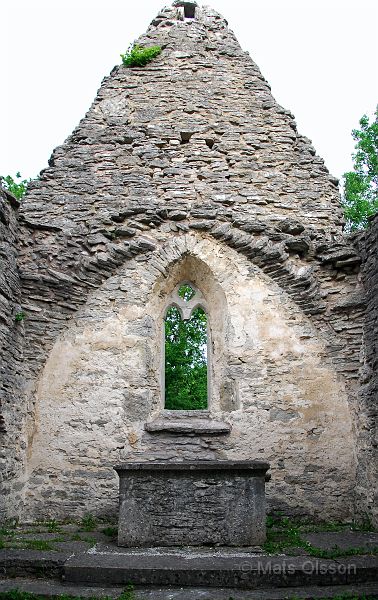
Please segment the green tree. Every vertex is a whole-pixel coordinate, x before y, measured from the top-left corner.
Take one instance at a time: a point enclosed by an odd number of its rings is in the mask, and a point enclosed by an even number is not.
[[[27,186],[30,180],[22,179],[20,172],[17,172],[15,178],[9,175],[5,176],[0,176],[0,182],[3,187],[15,196],[19,200],[26,194]]]
[[[167,312],[165,320],[165,408],[186,410],[201,409],[207,408],[207,316],[202,308],[195,309],[190,319],[182,320],[179,310],[173,305]]]
[[[378,105],[375,114],[375,120],[370,124],[368,116],[364,115],[359,122],[361,129],[352,130],[353,139],[357,142],[355,146],[356,151],[353,155],[353,164],[354,170],[344,174],[344,193],[343,200],[345,217],[347,221],[346,226],[347,230],[351,231],[361,229],[366,227],[368,223],[368,217],[378,211]]]

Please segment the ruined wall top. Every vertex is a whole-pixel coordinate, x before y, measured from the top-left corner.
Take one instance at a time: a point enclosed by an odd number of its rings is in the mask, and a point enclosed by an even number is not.
[[[144,68],[116,67],[104,81],[90,110],[64,144],[56,149],[40,179],[31,184],[22,209],[24,220],[35,228],[37,222],[72,232],[79,226],[90,230],[103,229],[110,235],[114,233],[114,222],[127,221],[127,215],[143,229],[150,223],[161,223],[163,211],[175,221],[184,221],[187,228],[191,219],[228,221],[241,227],[252,227],[245,220],[253,221],[254,232],[258,234],[272,227],[278,236],[307,229],[310,237],[327,234],[331,243],[341,232],[342,219],[336,179],[332,177],[308,140],[298,133],[292,114],[277,104],[270,92],[270,87],[249,55],[243,51],[222,17],[210,8],[197,6],[191,2],[178,1],[171,7],[162,9],[138,41],[142,45],[161,45],[162,53]],[[295,246],[302,252],[312,242],[308,240]],[[151,218],[146,221],[146,210]]]

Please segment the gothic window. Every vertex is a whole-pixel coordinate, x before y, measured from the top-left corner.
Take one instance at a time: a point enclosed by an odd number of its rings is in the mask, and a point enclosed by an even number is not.
[[[177,286],[170,299],[170,303],[166,312],[164,321],[165,341],[165,408],[173,410],[191,410],[206,409],[208,405],[208,331],[206,307],[202,294],[192,283],[184,282]]]

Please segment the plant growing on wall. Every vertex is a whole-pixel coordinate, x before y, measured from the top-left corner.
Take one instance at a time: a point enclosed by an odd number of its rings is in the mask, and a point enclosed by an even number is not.
[[[352,231],[365,228],[367,226],[369,216],[375,214],[378,210],[378,106],[375,113],[375,120],[370,124],[368,116],[364,115],[359,122],[361,129],[352,130],[353,139],[357,142],[355,146],[356,151],[353,155],[353,162],[354,170],[344,174],[344,190],[343,199],[344,211],[347,222],[346,226],[347,230]]]
[[[121,55],[123,65],[129,67],[143,67],[150,62],[157,56],[161,53],[161,46],[144,47],[135,44],[135,45],[129,47],[126,53]]]
[[[0,182],[3,188],[4,188],[14,195],[19,200],[26,194],[27,186],[30,180],[22,179],[20,172],[17,172],[15,178],[9,175],[5,176],[0,176]]]

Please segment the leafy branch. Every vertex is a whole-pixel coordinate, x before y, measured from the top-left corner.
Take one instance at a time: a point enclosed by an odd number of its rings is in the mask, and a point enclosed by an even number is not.
[[[3,187],[5,189],[11,193],[19,200],[26,194],[27,186],[30,180],[22,179],[20,172],[17,172],[15,178],[9,175],[5,176],[0,176],[0,183]]]
[[[349,231],[359,230],[367,227],[369,217],[378,211],[378,106],[375,113],[375,120],[370,124],[368,116],[364,115],[359,122],[361,129],[352,130],[353,139],[357,142],[355,146],[356,151],[353,155],[353,164],[354,170],[344,174],[344,192],[343,199],[344,211],[346,219],[346,229]]]

